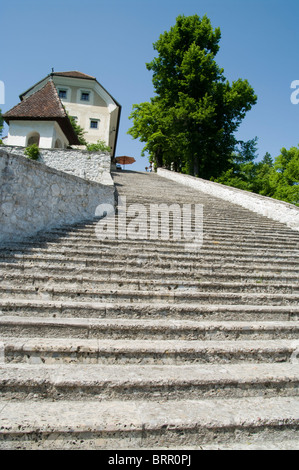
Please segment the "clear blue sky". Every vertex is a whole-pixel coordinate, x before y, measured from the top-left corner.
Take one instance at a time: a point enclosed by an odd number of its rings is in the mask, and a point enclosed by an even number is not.
[[[129,168],[143,171],[148,159],[140,157],[143,144],[126,134],[132,122],[128,120],[133,104],[148,101],[153,94],[152,77],[144,65],[156,55],[152,45],[162,33],[173,25],[178,15],[207,14],[214,27],[220,27],[222,35],[216,61],[224,70],[224,74],[229,81],[247,78],[258,96],[258,102],[245,118],[237,135],[238,139],[247,140],[258,136],[258,151],[260,160],[268,150],[273,157],[278,156],[282,147],[290,148],[299,144],[299,106],[291,103],[291,82],[299,79],[298,47],[299,43],[299,0],[88,0],[2,0],[0,8],[0,19],[2,46],[0,80],[5,83],[6,101],[2,108],[3,113],[19,102],[19,94],[48,74],[53,66],[56,71],[77,70],[95,76],[123,107],[117,151],[117,155],[132,155],[138,161]]]

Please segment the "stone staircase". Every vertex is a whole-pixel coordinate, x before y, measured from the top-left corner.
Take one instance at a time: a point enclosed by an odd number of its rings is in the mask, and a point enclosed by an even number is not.
[[[196,253],[186,252],[184,241],[139,239],[111,240],[100,241],[96,234],[97,220],[59,229],[0,251],[1,280],[0,287],[0,390],[0,449],[298,449],[299,315],[299,232],[242,208],[169,181],[156,175],[126,171],[113,174],[119,195],[127,197],[127,206],[137,202],[148,209],[150,204],[199,203],[204,205],[204,238],[202,248]]]

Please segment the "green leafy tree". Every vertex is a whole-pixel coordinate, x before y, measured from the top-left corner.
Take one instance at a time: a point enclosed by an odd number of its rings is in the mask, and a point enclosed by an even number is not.
[[[281,154],[275,159],[274,167],[278,173],[282,175],[285,180],[289,185],[293,185],[299,183],[299,148],[293,147],[289,150],[287,150],[284,148],[281,149]]]
[[[248,141],[238,141],[236,144],[235,149],[232,153],[228,161],[230,166],[230,168],[222,173],[218,178],[211,178],[211,180],[230,186],[236,187],[243,190],[254,191],[254,187],[253,183],[255,180],[256,166],[254,161],[257,157],[256,153],[257,151],[257,137]]]
[[[171,30],[163,33],[153,46],[159,55],[146,65],[148,70],[153,72],[153,84],[156,95],[151,101],[133,106],[133,111],[130,117],[133,121],[133,125],[128,132],[133,138],[137,138],[146,143],[143,150],[148,152],[156,165],[169,167],[172,162],[177,171],[208,178],[220,175],[224,170],[229,169],[229,159],[236,143],[234,134],[246,113],[257,100],[253,90],[246,80],[239,79],[231,84],[226,80],[221,69],[215,61],[221,35],[219,28],[213,29],[207,16],[201,18],[197,15],[186,17],[180,14]]]
[[[294,204],[299,205],[299,148],[293,147],[288,150],[284,148],[281,149],[281,153],[275,160],[272,171],[270,174],[269,180],[271,188],[271,196],[278,199]]]
[[[146,143],[141,154],[143,157],[147,151],[150,155],[149,159],[154,162],[154,166],[161,166],[166,162],[170,162],[174,151],[176,150],[176,145],[179,139],[182,135],[177,135],[175,140],[173,134],[173,120],[171,114],[166,114],[155,99],[150,99],[152,101],[133,106],[133,111],[130,118],[134,120],[134,125],[129,132],[135,140],[137,138]]]
[[[293,147],[290,150],[282,149],[280,155],[273,161],[268,151],[260,162],[254,163],[253,159],[250,159],[250,152],[246,156],[246,152],[242,154],[238,153],[233,154],[231,161],[231,167],[217,178],[211,178],[211,180],[227,185],[254,192],[259,194],[288,202],[299,206],[299,148]],[[253,141],[248,141],[247,149],[252,148]]]
[[[270,180],[271,176],[273,172],[273,161],[270,154],[267,152],[261,161],[255,164],[255,170],[254,177],[252,183],[253,191],[262,195],[268,196],[272,196],[273,194],[272,188]]]
[[[267,165],[270,167],[273,167],[273,160],[269,152],[266,152],[265,156],[263,158],[260,163],[262,165],[266,164]]]

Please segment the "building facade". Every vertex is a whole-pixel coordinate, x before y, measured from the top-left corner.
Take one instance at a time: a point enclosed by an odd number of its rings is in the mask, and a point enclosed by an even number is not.
[[[107,145],[111,147],[111,156],[115,155],[120,118],[121,106],[94,77],[75,71],[68,72],[53,72],[20,95],[21,103],[3,115],[5,121],[9,123],[9,133],[6,145],[20,145],[25,146],[38,139],[39,134],[39,147],[44,148],[61,148],[71,145],[78,145],[78,142],[74,143],[74,138],[70,140],[55,118],[59,106],[57,98],[63,108],[85,131],[84,138],[89,143],[95,143],[100,139]],[[56,88],[56,97],[45,96],[40,109],[36,106],[37,96],[44,95],[49,83]],[[30,103],[34,100],[34,112],[30,111],[26,114],[25,109],[20,110],[21,104],[25,108],[24,103]],[[42,109],[46,109],[50,99],[56,102],[56,110],[44,113]],[[48,118],[45,120],[45,113]]]

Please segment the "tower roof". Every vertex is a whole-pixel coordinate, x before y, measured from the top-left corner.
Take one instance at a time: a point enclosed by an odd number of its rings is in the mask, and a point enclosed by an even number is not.
[[[20,95],[20,100],[24,100],[28,94],[30,94],[35,87],[39,86],[44,82],[49,80],[53,77],[63,77],[73,79],[78,79],[89,80],[96,83],[110,98],[115,104],[117,107],[121,108],[121,106],[117,101],[98,81],[95,77],[85,74],[79,71],[66,71],[62,72],[52,72],[41,80],[25,91],[21,94]]]
[[[53,72],[52,75],[57,76],[62,76],[74,78],[79,78],[83,79],[96,80],[96,78],[92,76],[88,75],[78,71],[68,71],[66,72]]]

